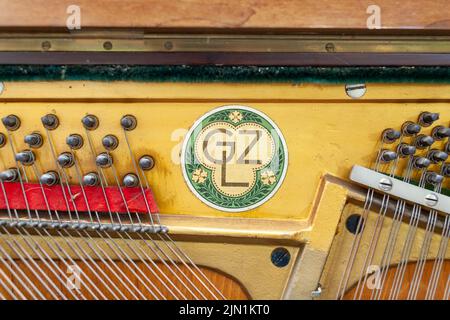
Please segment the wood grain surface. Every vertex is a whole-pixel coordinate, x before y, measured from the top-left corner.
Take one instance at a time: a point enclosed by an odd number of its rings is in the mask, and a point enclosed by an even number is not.
[[[416,262],[412,263],[408,263],[405,269],[404,279],[398,294],[398,299],[403,300],[407,299],[411,284],[414,278],[414,273],[416,269]],[[422,276],[417,293],[416,299],[421,300],[425,299],[430,278],[433,270],[434,260],[425,262]],[[450,274],[450,261],[446,259],[443,263],[434,299],[442,300],[446,289],[446,285]],[[389,299],[389,295],[392,288],[397,267],[393,265],[388,271],[386,277],[384,288],[381,295],[381,299],[385,300]],[[361,300],[370,300],[372,295],[372,291],[366,286],[361,295]],[[355,290],[355,286],[345,294],[345,299],[350,300],[354,299]]]
[[[0,263],[0,301],[4,298],[9,299],[20,298],[18,291],[22,292],[26,299],[43,299],[36,291],[40,291],[45,299],[61,298],[58,289],[69,299],[83,299],[82,295],[87,299],[103,299],[102,294],[108,299],[115,299],[115,295],[122,300],[144,299],[169,299],[182,298],[183,294],[187,299],[204,298],[211,299],[215,298],[211,294],[212,290],[205,280],[189,271],[185,265],[169,268],[165,265],[158,262],[153,274],[142,262],[129,263],[125,264],[120,261],[115,261],[116,268],[110,263],[106,264],[101,261],[96,261],[96,265],[91,263],[87,264],[81,261],[75,261],[80,270],[80,290],[69,290],[66,284],[68,279],[73,282],[73,274],[63,262],[55,260],[55,265],[48,261],[36,260],[32,263],[28,260],[16,260],[9,262],[7,267],[5,263]],[[206,268],[200,268],[204,274],[222,293],[227,299],[238,300],[249,299],[248,295],[239,282],[222,273]],[[37,290],[33,289],[31,285],[27,278],[33,283]],[[159,279],[163,279],[167,286],[166,288]],[[139,295],[138,290],[142,292],[145,297]],[[206,288],[203,283],[210,289]]]
[[[408,1],[376,0],[347,0],[335,1],[297,0],[132,0],[125,1],[117,0],[0,0],[0,27],[9,28],[32,27],[49,28],[65,28],[68,15],[67,8],[71,5],[78,5],[81,9],[81,28],[109,27],[128,28],[150,28],[154,29],[175,28],[187,29],[192,28],[253,29],[267,28],[272,29],[354,29],[367,30],[367,8],[371,5],[379,5],[381,12],[381,29],[429,30],[450,30],[450,2],[446,0],[412,0]]]

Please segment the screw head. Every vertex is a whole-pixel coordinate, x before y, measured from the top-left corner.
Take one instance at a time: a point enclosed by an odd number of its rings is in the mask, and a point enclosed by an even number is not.
[[[367,89],[365,84],[347,84],[345,87],[346,95],[353,99],[358,99],[365,95]]]
[[[392,189],[393,185],[393,183],[391,179],[387,178],[382,178],[379,183],[379,188],[384,191],[390,191]]]
[[[435,206],[438,202],[439,200],[437,195],[433,193],[431,193],[425,196],[425,203],[429,206]]]

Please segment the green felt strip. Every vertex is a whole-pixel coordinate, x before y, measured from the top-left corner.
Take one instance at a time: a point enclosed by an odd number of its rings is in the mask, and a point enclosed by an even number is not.
[[[34,81],[71,80],[118,81],[163,82],[248,82],[269,83],[273,82],[304,83],[367,83],[371,82],[384,83],[450,83],[450,67],[317,67],[280,67],[224,66],[163,66],[91,65],[68,65],[64,66],[48,65],[2,65],[0,69],[0,81]]]

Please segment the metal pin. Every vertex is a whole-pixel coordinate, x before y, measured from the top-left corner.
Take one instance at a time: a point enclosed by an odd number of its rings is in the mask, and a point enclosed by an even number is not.
[[[383,150],[380,155],[380,161],[386,163],[395,160],[397,157],[397,153],[393,151],[389,150]]]
[[[413,161],[413,166],[417,169],[424,169],[428,167],[431,163],[431,162],[428,158],[422,157],[415,157]]]
[[[419,124],[425,127],[427,127],[431,125],[440,118],[438,113],[424,112],[423,112],[419,115],[419,119],[418,120]]]
[[[383,142],[388,143],[388,144],[393,143],[400,138],[401,134],[401,132],[393,129],[391,128],[384,130],[382,134],[382,138]]]
[[[442,140],[450,137],[450,128],[449,128],[442,126],[436,126],[432,131],[432,137],[436,140]]]
[[[410,121],[406,121],[402,126],[402,131],[403,135],[407,136],[411,136],[415,135],[419,133],[421,129],[421,127],[420,125]]]
[[[416,137],[415,144],[418,149],[424,149],[429,147],[434,143],[434,139],[430,136],[424,135],[420,135]]]
[[[42,174],[39,179],[41,183],[47,185],[47,186],[51,186],[55,185],[58,181],[58,177],[57,173],[53,171],[49,171],[49,172]]]
[[[139,160],[139,165],[141,169],[147,171],[147,170],[151,170],[154,166],[155,163],[153,157],[147,155],[143,155]]]
[[[450,177],[450,163],[446,163],[448,164],[443,164],[442,169],[442,173],[444,177]]]
[[[104,147],[106,149],[110,151],[116,149],[119,143],[117,137],[113,135],[106,135],[102,140],[102,144]]]
[[[100,180],[98,174],[94,172],[91,172],[83,176],[82,181],[85,186],[94,186],[98,185]]]
[[[98,118],[94,115],[86,115],[86,116],[81,119],[83,120],[81,120],[84,127],[85,128],[88,130],[94,130],[98,127],[99,123],[99,122]]]
[[[74,159],[72,154],[68,152],[63,152],[65,153],[60,154],[57,159],[59,165],[64,168],[68,168],[73,166],[74,164]]]
[[[13,168],[11,169],[10,169],[0,172],[0,180],[6,182],[12,182],[17,181],[19,176],[18,175],[17,169]]]
[[[439,184],[443,181],[444,177],[441,175],[434,172],[427,172],[425,178],[427,183],[434,185],[438,185]]]
[[[100,153],[96,158],[96,164],[101,167],[103,168],[107,168],[111,166],[113,163],[113,159],[110,154],[104,153]]]
[[[3,118],[2,117],[2,122],[6,129],[12,131],[13,131],[17,130],[20,126],[21,123],[19,118],[15,115],[9,115]]]
[[[5,146],[7,139],[6,141],[6,136],[2,133],[0,133],[0,148],[4,146]]]
[[[138,177],[134,174],[132,173],[128,173],[130,174],[125,175],[123,179],[123,184],[127,187],[134,187],[138,186],[139,182],[139,181]]]
[[[448,154],[445,152],[438,150],[434,149],[430,151],[428,157],[433,163],[438,163],[446,161],[448,157]]]
[[[137,124],[137,120],[134,116],[130,115],[125,115],[127,116],[123,116],[120,122],[121,122],[121,125],[125,130],[130,131],[136,128]]]
[[[53,130],[57,128],[59,125],[59,120],[57,116],[53,114],[47,114],[41,118],[41,121],[44,127],[49,130]]]
[[[20,152],[15,155],[15,159],[24,165],[30,165],[34,163],[35,157],[33,152],[29,150],[25,150],[21,152]]]
[[[31,133],[33,134],[29,134],[24,137],[24,142],[28,144],[30,148],[37,148],[41,147],[43,143],[43,139],[41,134],[37,133]]]
[[[75,149],[80,149],[83,145],[83,138],[78,134],[70,134],[66,139],[66,144],[72,149],[77,150]]]
[[[416,151],[416,147],[414,146],[403,143],[398,146],[398,152],[400,157],[407,157],[413,155]]]

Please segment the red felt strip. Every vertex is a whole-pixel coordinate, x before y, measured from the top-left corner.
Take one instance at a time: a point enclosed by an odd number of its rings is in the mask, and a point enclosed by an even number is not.
[[[128,207],[130,212],[148,213],[147,207],[140,187],[132,188],[121,188]],[[30,209],[35,210],[47,210],[47,208],[42,190],[40,184],[34,183],[23,183],[28,203]],[[26,210],[27,208],[20,183],[3,183],[10,209]],[[43,186],[45,194],[51,210],[68,211],[66,203],[61,185]],[[100,212],[108,212],[108,208],[106,203],[104,194],[101,187],[89,187],[84,187],[90,210]],[[105,187],[105,191],[109,206],[112,212],[126,213],[127,211],[118,187]],[[64,191],[68,199],[70,210],[74,211],[74,205],[79,212],[87,212],[88,208],[79,185],[71,185],[70,189],[74,199],[69,199],[69,193],[66,186]],[[151,213],[157,213],[158,209],[152,193],[150,189],[145,189],[146,198],[150,208]],[[7,209],[5,197],[0,194],[0,209]]]

